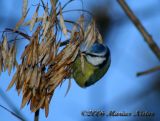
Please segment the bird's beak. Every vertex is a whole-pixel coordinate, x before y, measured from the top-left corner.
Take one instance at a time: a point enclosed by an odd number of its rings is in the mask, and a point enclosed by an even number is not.
[[[86,55],[86,51],[82,51],[81,54],[82,55]]]

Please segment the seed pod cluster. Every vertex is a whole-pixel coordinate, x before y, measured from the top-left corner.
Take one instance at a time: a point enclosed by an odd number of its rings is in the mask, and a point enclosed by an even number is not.
[[[4,71],[8,70],[9,76],[13,67],[14,68],[17,64],[16,57],[16,50],[15,43],[13,43],[9,45],[8,40],[7,42],[7,38],[8,37],[4,36],[2,42],[0,42],[0,73]]]
[[[18,23],[17,22],[15,29],[11,32],[14,32],[26,38],[30,42],[26,46],[21,56],[22,63],[17,66],[16,72],[14,75],[8,87],[8,91],[15,84],[18,94],[22,93],[22,99],[21,108],[23,108],[26,104],[30,104],[30,111],[35,112],[41,108],[45,110],[45,114],[47,118],[49,111],[49,104],[57,86],[61,85],[63,81],[71,77],[72,73],[72,64],[75,60],[77,56],[79,56],[80,49],[80,45],[84,42],[86,46],[90,46],[101,36],[97,32],[94,20],[85,29],[84,24],[84,15],[80,16],[79,20],[76,22],[66,21],[73,24],[73,29],[69,30],[66,26],[66,22],[62,13],[63,7],[59,4],[58,6],[55,2],[55,0],[50,0],[51,5],[51,9],[48,8],[48,4],[43,4],[44,11],[43,16],[38,16],[40,5],[39,3],[37,7],[33,16],[30,21],[24,22],[28,12],[26,5],[27,5],[27,0],[23,0],[25,1],[24,6],[22,17]],[[27,26],[31,32],[31,36],[17,30],[22,26]],[[59,38],[59,33],[63,33],[63,34],[69,41],[65,44],[61,44],[64,42]],[[67,91],[67,93],[70,87],[70,81]],[[63,45],[63,48],[60,47]],[[1,63],[1,57],[0,60]]]

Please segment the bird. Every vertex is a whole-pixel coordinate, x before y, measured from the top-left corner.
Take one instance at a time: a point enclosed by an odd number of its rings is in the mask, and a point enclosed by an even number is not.
[[[72,66],[72,76],[73,78],[80,87],[85,88],[90,86],[94,84],[100,80],[105,74],[109,68],[111,63],[111,56],[110,51],[107,45],[105,45],[96,41],[90,46],[85,46],[84,43],[81,45],[80,49],[80,53],[75,60],[75,61]],[[80,54],[82,54],[84,56],[83,67],[82,69],[82,62]]]

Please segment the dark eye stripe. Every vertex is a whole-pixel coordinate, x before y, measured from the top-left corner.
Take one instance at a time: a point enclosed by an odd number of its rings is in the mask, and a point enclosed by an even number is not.
[[[91,53],[86,52],[82,52],[85,54],[93,57],[104,57],[108,58],[109,55],[110,57],[110,52],[108,48],[107,49],[107,50],[105,54],[103,55],[99,55]]]
[[[93,57],[104,57],[106,54],[104,56],[100,55],[98,55],[90,53],[84,52],[85,54]]]
[[[100,56],[89,53],[85,53],[84,51],[85,54],[90,56],[93,57],[97,57],[106,58],[103,62],[102,64],[98,65],[96,66],[100,68],[101,68],[105,66],[106,63],[111,63],[109,62],[110,60],[110,51],[108,47],[107,50],[107,51],[105,55],[104,56]]]

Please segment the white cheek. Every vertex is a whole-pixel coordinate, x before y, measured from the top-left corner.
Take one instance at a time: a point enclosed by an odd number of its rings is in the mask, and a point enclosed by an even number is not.
[[[102,64],[106,59],[107,58],[97,57],[86,56],[88,62],[95,66]]]

